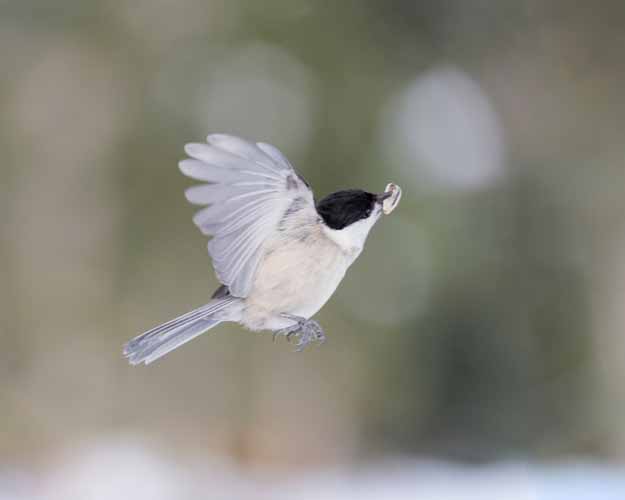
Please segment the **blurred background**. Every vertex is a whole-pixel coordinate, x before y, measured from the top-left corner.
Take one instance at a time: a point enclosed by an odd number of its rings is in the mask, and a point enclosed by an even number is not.
[[[0,1],[0,150],[0,340],[0,500],[167,499],[556,499],[625,499],[625,66],[625,6],[621,1],[581,2],[527,0],[473,1],[146,0]],[[120,354],[123,342],[147,329],[204,303],[217,285],[205,248],[206,240],[195,228],[182,190],[192,183],[176,169],[185,143],[202,141],[209,132],[226,132],[277,145],[312,184],[318,197],[349,186],[380,192],[389,180],[403,186],[400,207],[375,227],[363,252],[330,302],[316,316],[327,332],[327,343],[296,354],[291,344],[224,325],[148,367],[130,367]]]

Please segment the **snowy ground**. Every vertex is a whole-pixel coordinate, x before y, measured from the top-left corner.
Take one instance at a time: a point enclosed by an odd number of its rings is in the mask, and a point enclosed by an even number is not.
[[[240,468],[222,461],[208,462],[201,461],[181,463],[158,453],[152,448],[136,442],[109,442],[77,448],[55,458],[37,474],[9,467],[0,470],[0,500],[101,500],[122,499],[145,500],[189,500],[193,499],[228,500],[369,500],[377,499],[418,500],[625,500],[625,469],[581,461],[554,465],[519,463],[508,463],[491,466],[470,467],[425,460],[391,460],[350,470],[318,470],[305,475],[272,471],[243,472]]]

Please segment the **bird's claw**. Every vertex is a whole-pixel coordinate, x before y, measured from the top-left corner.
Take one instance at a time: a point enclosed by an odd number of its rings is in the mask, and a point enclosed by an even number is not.
[[[325,341],[325,336],[323,330],[317,322],[313,320],[308,320],[302,327],[296,347],[296,352],[301,352],[309,343],[313,342],[317,342],[322,345]]]
[[[309,344],[313,342],[317,342],[321,344],[325,342],[325,335],[322,328],[317,321],[285,313],[281,316],[296,322],[294,325],[278,331],[273,334],[274,340],[277,335],[285,335],[285,336],[289,342],[292,336],[298,336],[298,341],[296,345],[296,352],[300,352]]]

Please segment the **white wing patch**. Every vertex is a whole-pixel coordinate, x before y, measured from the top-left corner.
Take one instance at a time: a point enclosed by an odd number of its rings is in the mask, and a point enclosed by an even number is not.
[[[197,212],[192,220],[202,232],[213,237],[207,246],[218,278],[227,287],[233,296],[245,297],[249,294],[257,267],[263,255],[263,242],[277,230],[279,222],[295,200],[305,200],[305,210],[315,211],[313,195],[307,185],[298,175],[284,155],[276,147],[263,143],[254,144],[237,137],[220,134],[209,135],[205,144],[190,143],[185,146],[185,151],[191,158],[179,162],[180,170],[187,176],[207,183],[189,188],[185,193],[189,202],[207,207]]]

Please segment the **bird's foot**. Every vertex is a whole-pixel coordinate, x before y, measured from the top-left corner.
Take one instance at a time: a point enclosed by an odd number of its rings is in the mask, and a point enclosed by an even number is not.
[[[325,335],[322,328],[317,321],[285,313],[280,316],[295,322],[295,324],[291,326],[278,331],[274,333],[274,340],[277,335],[284,335],[289,342],[292,336],[299,337],[296,346],[296,351],[299,352],[303,350],[308,344],[315,341],[321,344],[325,341]]]

